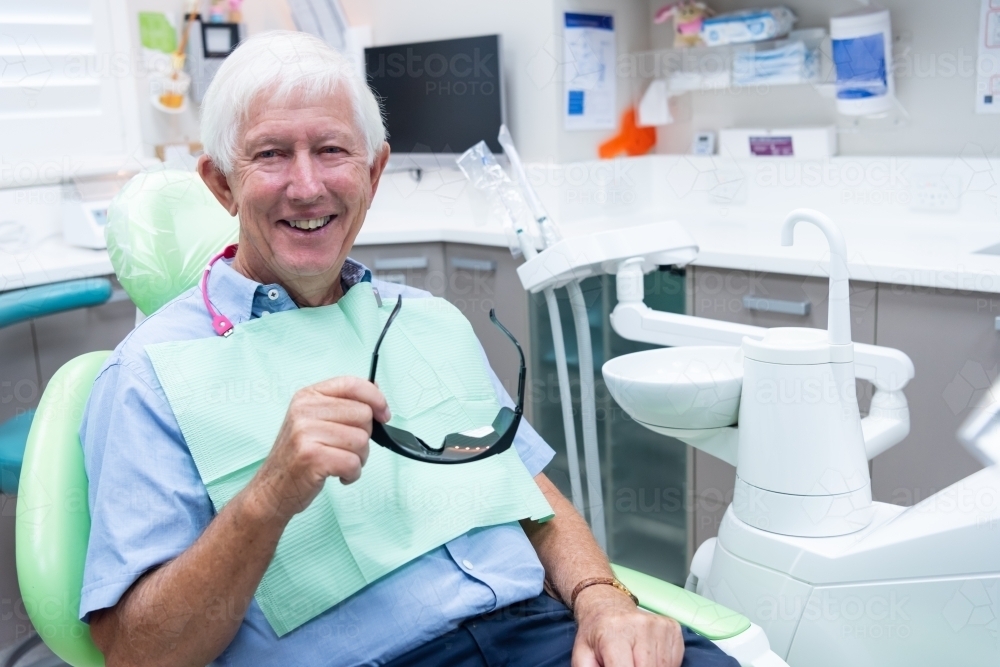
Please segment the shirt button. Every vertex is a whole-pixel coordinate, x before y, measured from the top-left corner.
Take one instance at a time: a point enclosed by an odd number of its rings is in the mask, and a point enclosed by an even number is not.
[[[273,301],[274,300],[278,299],[279,295],[279,293],[277,289],[273,288],[268,291],[267,295],[269,299]]]
[[[473,565],[469,560],[466,559],[462,561],[463,566],[468,570],[472,570],[474,566]]]

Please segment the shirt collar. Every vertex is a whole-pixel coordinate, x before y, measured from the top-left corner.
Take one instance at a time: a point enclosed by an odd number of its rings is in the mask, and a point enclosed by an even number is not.
[[[225,315],[235,324],[253,319],[265,313],[293,309],[297,307],[282,286],[277,284],[265,285],[252,280],[232,268],[231,260],[219,260],[212,267],[208,283],[210,300],[217,311]],[[358,283],[371,281],[371,272],[363,265],[347,257],[341,271],[341,279],[345,292]]]

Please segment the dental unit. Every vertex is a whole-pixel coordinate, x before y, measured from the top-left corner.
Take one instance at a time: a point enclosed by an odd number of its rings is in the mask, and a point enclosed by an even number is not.
[[[610,318],[614,331],[628,339],[675,347],[628,354],[608,361],[602,369],[611,393],[627,413],[649,429],[678,439],[736,466],[736,489],[717,536],[700,545],[693,559],[687,588],[743,613],[766,632],[772,650],[793,667],[927,665],[995,666],[1000,660],[1000,505],[1000,469],[996,465],[994,421],[983,418],[966,429],[965,442],[989,466],[910,508],[872,501],[868,461],[902,440],[909,433],[909,413],[903,390],[915,372],[910,358],[896,349],[851,343],[846,244],[837,226],[819,212],[803,209],[791,212],[782,226],[781,245],[791,245],[797,223],[819,226],[830,245],[829,329],[761,328],[654,311],[643,305],[642,277],[648,254],[618,263],[618,304]],[[861,420],[855,394],[855,377],[873,383],[875,390],[869,415]],[[980,444],[983,434],[992,438],[989,448]]]
[[[684,266],[697,258],[698,245],[677,222],[669,221],[564,238],[549,234],[542,252],[527,251],[517,272],[526,291],[547,293],[600,273],[616,274],[618,302],[610,318],[614,332],[629,340],[669,347],[628,354],[609,360],[601,370],[611,394],[629,415],[649,430],[678,439],[736,467],[736,489],[717,536],[701,544],[694,556],[685,588],[747,616],[759,632],[724,640],[743,665],[809,667],[962,664],[972,666],[1000,664],[1000,472],[996,428],[1000,406],[963,430],[965,443],[987,467],[912,507],[873,501],[868,461],[905,439],[911,427],[904,389],[916,372],[910,358],[898,349],[852,342],[846,243],[838,227],[820,212],[799,208],[788,215],[781,230],[781,245],[792,246],[797,224],[811,224],[824,233],[830,248],[828,329],[763,328],[653,310],[643,303],[643,275],[663,266]],[[855,380],[870,382],[875,387],[868,416],[860,417]],[[540,205],[529,206],[540,228],[551,224]],[[525,202],[533,199],[530,185],[517,165]],[[591,474],[591,452],[585,447],[588,482],[600,474]],[[580,473],[570,452],[571,480]],[[583,393],[584,405],[594,396]]]

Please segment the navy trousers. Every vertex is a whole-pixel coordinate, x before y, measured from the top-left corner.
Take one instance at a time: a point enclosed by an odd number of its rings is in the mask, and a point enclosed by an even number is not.
[[[386,667],[569,667],[577,628],[572,614],[566,606],[546,594],[536,597],[487,614],[469,619],[458,628],[387,663]],[[738,667],[738,663],[709,641],[682,627],[685,651],[682,667]]]

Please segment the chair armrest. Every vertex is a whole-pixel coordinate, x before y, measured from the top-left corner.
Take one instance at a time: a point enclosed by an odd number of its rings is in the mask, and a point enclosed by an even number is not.
[[[740,634],[752,626],[748,618],[715,602],[679,587],[656,578],[622,566],[612,564],[613,571],[618,579],[638,597],[640,607],[654,613],[672,618],[697,633],[711,640],[726,639]]]
[[[89,278],[44,285],[0,293],[0,328],[12,325],[22,321],[60,312],[103,304],[108,301],[112,293],[111,282],[105,278]]]

